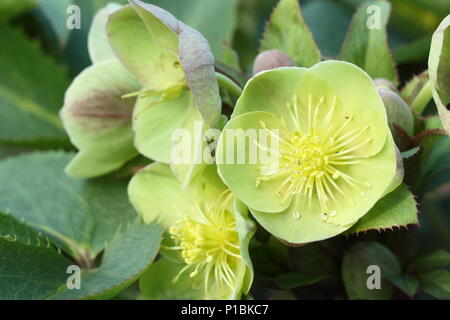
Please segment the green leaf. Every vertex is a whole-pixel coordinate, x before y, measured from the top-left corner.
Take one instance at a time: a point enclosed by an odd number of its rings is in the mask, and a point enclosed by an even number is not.
[[[49,152],[47,153],[36,153],[7,158],[0,163],[0,210],[10,211],[13,216],[19,219],[23,219],[30,225],[44,232],[55,242],[78,259],[85,257],[92,259],[105,247],[105,241],[109,241],[115,233],[119,225],[134,221],[136,214],[128,200],[126,192],[127,182],[109,177],[87,181],[72,179],[65,175],[64,168],[73,155],[60,152]]]
[[[429,80],[429,76],[428,71],[425,71],[420,74],[415,76],[409,80],[401,90],[400,95],[411,108],[413,110],[420,114],[421,114],[431,99],[432,99],[431,84]]]
[[[33,0],[24,0],[17,2],[19,1],[13,0],[2,0],[0,3],[0,21],[4,21],[9,20],[29,10],[33,9],[36,5],[35,1]]]
[[[182,0],[174,0],[170,1],[164,0],[151,0],[150,2],[170,12],[178,19],[201,32],[211,45],[211,49],[217,60],[223,60],[223,47],[232,42],[236,23],[236,19],[238,0],[232,0],[222,1],[218,0],[205,2],[205,0],[192,0],[188,1]]]
[[[66,271],[71,262],[59,253],[51,246],[49,241],[44,241],[35,231],[25,224],[14,219],[12,216],[0,213],[0,283],[2,284],[0,292],[0,299],[14,300],[17,299],[42,299],[56,291],[61,284],[65,283],[68,276]]]
[[[318,282],[322,280],[335,277],[331,275],[308,275],[293,273],[285,273],[287,274],[282,274],[272,279],[282,288],[289,290],[301,286],[305,286],[313,284]]]
[[[394,227],[406,226],[410,224],[417,224],[418,220],[416,203],[413,195],[403,183],[395,190],[385,196],[375,204],[375,206],[354,225],[346,232],[348,234],[361,232],[374,229],[378,230],[383,229],[391,229]]]
[[[403,43],[393,49],[393,53],[394,61],[398,64],[402,64],[418,62],[425,60],[429,53],[431,34],[426,35],[415,39],[407,43],[403,44]],[[393,10],[395,10],[395,6],[394,4]]]
[[[289,265],[289,247],[288,247],[281,242],[276,238],[272,236],[271,235],[267,245],[267,246],[270,253],[277,262],[287,265]]]
[[[69,37],[71,31],[66,25],[67,20],[69,15],[68,16],[67,10],[70,5],[72,5],[72,0],[61,0],[57,1],[49,0],[36,0],[40,6],[40,8],[49,22],[54,33],[56,34],[60,47],[64,47]]]
[[[429,78],[428,71],[424,71],[424,72],[418,75],[413,76],[402,88],[400,91],[400,96],[404,99],[406,103],[411,104],[414,99],[423,87],[429,80]]]
[[[338,276],[339,273],[337,264],[327,250],[318,243],[311,243],[300,247],[290,248],[290,259],[292,263],[292,272],[300,275],[305,279],[321,279]]]
[[[0,98],[2,124],[0,128],[0,144],[17,144],[48,147],[67,146],[67,140],[58,113],[63,99],[64,91],[68,85],[68,79],[66,73],[49,58],[45,56],[37,44],[27,39],[18,31],[8,26],[0,24],[0,33],[4,42],[8,44],[0,52]]]
[[[396,276],[401,275],[401,268],[397,259],[390,250],[379,243],[375,242],[360,242],[351,246],[345,253],[342,264],[342,275],[347,294],[350,299],[368,299],[373,300],[390,298],[393,290],[392,284],[386,280]],[[380,289],[369,289],[367,285],[370,276],[374,277],[376,274],[368,271],[368,266],[378,266],[380,269],[381,282]]]
[[[36,245],[40,245],[38,244],[50,241],[46,238],[43,238],[42,235],[30,227],[24,222],[16,219],[11,215],[6,213],[0,212],[0,237],[8,237],[12,239],[19,240],[24,243]]]
[[[65,286],[55,295],[50,298],[55,299],[107,299],[111,298],[134,282],[152,262],[158,252],[162,234],[162,230],[155,222],[147,225],[143,224],[138,217],[131,225],[118,231],[114,236],[106,247],[100,267],[96,269],[85,272],[82,276],[80,281],[81,287],[79,290],[68,290]]]
[[[430,295],[438,299],[450,299],[450,272],[446,270],[442,269],[430,271],[423,273],[419,274],[419,278],[421,281],[424,291]]]
[[[80,283],[82,288],[68,290],[66,284],[69,275],[66,271],[71,262],[51,247],[49,241],[43,241],[35,231],[23,223],[15,220],[12,216],[0,213],[0,250],[2,254],[0,258],[0,280],[2,284],[2,290],[0,290],[0,299],[41,299],[50,297],[54,299],[74,299],[87,298],[91,299],[110,298],[134,282],[148,265],[152,262],[159,248],[162,230],[156,223],[145,225],[138,218],[130,225],[118,231],[107,246],[100,267],[96,269],[83,271]]]
[[[68,276],[66,272],[70,262],[60,254],[56,252],[53,248],[44,246],[39,247],[23,243],[19,241],[11,241],[0,237],[0,250],[2,253],[0,257],[0,281],[2,285],[2,290],[0,290],[0,299],[15,299],[43,299],[56,290],[61,284],[65,282]]]
[[[348,26],[352,17],[352,12],[350,8],[341,2],[329,0],[316,0],[312,1],[307,1],[302,7],[302,11],[306,22],[309,28],[310,28],[323,56],[333,58],[338,56],[341,45],[344,40]]]
[[[412,298],[416,293],[419,287],[419,281],[415,277],[408,275],[397,275],[390,277],[388,280],[395,286],[401,290],[410,297]]]
[[[443,174],[450,169],[450,139],[445,136],[441,136],[436,139],[426,152],[424,152],[421,161],[419,176],[420,181],[426,183],[426,187],[427,191],[431,191],[441,185],[449,181],[446,174]]]
[[[385,1],[370,1],[362,4],[354,15],[345,40],[342,46],[340,57],[343,60],[348,61],[357,65],[364,69],[372,78],[384,78],[389,80],[394,83],[398,83],[398,77],[394,62],[388,46],[386,29],[391,9],[389,2]]]
[[[222,61],[224,65],[228,67],[233,69],[238,72],[241,72],[241,70],[239,58],[238,53],[229,45],[225,45],[223,51],[223,56]]]
[[[261,44],[260,51],[272,49],[278,49],[289,55],[297,64],[298,66],[309,67],[320,61],[320,51],[315,43],[311,33],[305,23],[297,0],[281,0],[274,10],[266,27]]]
[[[416,257],[414,259],[408,266],[408,272],[412,272],[419,273],[433,270],[439,268],[447,267],[450,263],[450,253],[445,250],[441,249],[433,249],[422,253]]]

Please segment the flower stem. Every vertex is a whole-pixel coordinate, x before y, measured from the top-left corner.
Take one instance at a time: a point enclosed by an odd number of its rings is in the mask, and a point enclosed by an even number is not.
[[[411,109],[420,115],[424,110],[427,105],[432,98],[432,96],[431,85],[432,85],[430,80],[427,81],[427,82],[421,89],[414,99],[411,104]]]
[[[223,74],[218,72],[216,72],[216,76],[219,86],[220,86],[225,89],[231,94],[235,97],[237,98],[242,94],[242,90],[241,87],[232,80]]]

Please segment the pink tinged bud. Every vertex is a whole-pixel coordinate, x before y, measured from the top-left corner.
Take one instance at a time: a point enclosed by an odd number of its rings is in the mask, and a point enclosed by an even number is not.
[[[284,67],[295,66],[295,62],[285,53],[279,50],[273,49],[275,50],[269,50],[261,52],[256,58],[254,62],[253,71],[254,75],[262,71],[274,69],[280,67]]]
[[[413,133],[413,129],[414,121],[411,109],[409,107],[398,94],[390,90],[382,88],[379,88],[378,91],[381,98],[382,99],[386,109],[389,127],[391,131],[395,141],[397,145],[401,148],[405,137],[405,133],[406,133],[411,136]],[[404,133],[400,132],[396,127],[396,126],[400,127],[404,132]]]
[[[377,78],[373,80],[373,81],[375,85],[378,89],[387,89],[397,93],[397,89],[396,87],[393,83],[386,79],[382,78]]]

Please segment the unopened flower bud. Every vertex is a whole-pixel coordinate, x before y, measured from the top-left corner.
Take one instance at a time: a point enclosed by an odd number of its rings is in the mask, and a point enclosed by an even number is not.
[[[261,52],[256,58],[254,62],[253,71],[254,75],[260,72],[265,70],[269,70],[280,67],[295,66],[295,62],[285,53],[279,50],[269,50]]]
[[[401,147],[403,138],[402,134],[396,129],[394,125],[398,126],[402,129],[409,135],[413,135],[413,128],[414,122],[412,112],[408,105],[404,101],[399,95],[392,91],[384,88],[379,88],[378,91],[384,103],[386,109],[389,127],[393,135],[395,141],[397,145]]]
[[[377,78],[373,80],[373,81],[375,85],[378,89],[387,89],[392,91],[396,93],[398,92],[396,87],[393,83],[386,79],[382,78]]]

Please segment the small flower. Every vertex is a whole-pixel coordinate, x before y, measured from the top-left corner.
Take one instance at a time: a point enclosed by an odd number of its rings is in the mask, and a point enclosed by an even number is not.
[[[217,175],[215,166],[209,167],[184,190],[165,164],[153,164],[137,173],[130,183],[129,190],[130,199],[138,212],[147,222],[157,219],[168,231],[169,236],[161,252],[163,256],[174,251],[179,253],[179,269],[172,279],[172,283],[166,285],[176,290],[178,282],[183,278],[183,282],[188,280],[197,293],[201,291],[201,297],[208,299],[228,299],[239,298],[242,292],[247,293],[252,281],[253,273],[251,264],[248,254],[248,242],[254,231],[254,225],[246,216],[246,211],[232,193],[221,182]]]
[[[397,186],[403,177],[398,176],[396,150],[387,122],[386,111],[374,85],[365,72],[353,65],[345,62],[328,61],[320,63],[309,69],[301,68],[281,68],[260,73],[250,80],[238,102],[231,120],[227,124],[219,141],[217,151],[219,173],[231,190],[248,206],[255,217],[266,229],[278,237],[292,243],[303,243],[329,238],[346,230],[368,211],[382,196]],[[258,146],[259,151],[269,151],[272,163],[235,164],[222,161],[229,148],[234,148],[230,134],[243,135],[249,129],[261,130],[278,143],[276,149],[272,144],[264,145],[257,139],[252,142]],[[251,143],[246,145],[247,154],[252,152]]]

